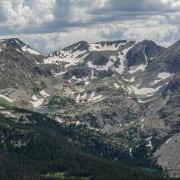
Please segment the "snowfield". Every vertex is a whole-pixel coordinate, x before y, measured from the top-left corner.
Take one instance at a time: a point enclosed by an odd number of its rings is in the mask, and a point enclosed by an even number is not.
[[[36,95],[33,95],[30,102],[33,106],[34,108],[38,107],[42,105],[44,101],[44,99],[40,98],[42,99],[38,99]]]
[[[101,95],[95,95],[95,92],[93,91],[88,100],[88,102],[98,102],[104,99],[105,98]]]
[[[44,97],[49,97],[50,95],[49,94],[44,91],[46,90],[43,90],[39,93]]]
[[[154,93],[155,93],[163,86],[160,86],[156,88],[143,88],[139,89],[135,86],[132,86],[128,87],[128,88],[130,92],[135,94],[136,95],[146,96],[149,97],[154,95]]]
[[[11,103],[13,102],[13,100],[6,96],[2,95],[0,95],[0,98],[2,98],[6,100]]]
[[[94,69],[98,70],[99,71],[108,71],[110,67],[111,68],[113,66],[114,62],[113,62],[110,60],[109,60],[106,65],[102,66],[93,65],[91,61],[88,62],[88,67]]]
[[[32,49],[27,46],[24,46],[20,49],[24,52],[30,52],[28,53],[36,55],[40,55],[42,54]]]
[[[127,43],[127,42],[123,43],[119,43],[117,46],[116,43],[114,43],[111,45],[110,45],[106,43],[103,44],[103,45],[100,43],[91,43],[90,46],[89,50],[92,51],[115,51],[119,50],[121,46]]]
[[[133,74],[139,71],[145,71],[147,65],[145,64],[141,64],[137,66],[134,66],[130,67],[129,73],[132,74]]]
[[[114,83],[115,88],[118,89],[121,87],[116,83]]]
[[[63,63],[68,63],[65,66],[66,68],[77,65],[78,63],[82,62],[87,55],[88,55],[87,51],[78,51],[80,50],[74,51],[75,52],[61,50],[58,54],[58,56],[51,56],[45,59],[44,60],[44,64],[59,64],[65,62]]]
[[[156,80],[151,84],[154,85],[160,82],[169,78],[173,76],[174,75],[167,72],[162,72],[164,73],[159,73],[157,77],[157,80]]]

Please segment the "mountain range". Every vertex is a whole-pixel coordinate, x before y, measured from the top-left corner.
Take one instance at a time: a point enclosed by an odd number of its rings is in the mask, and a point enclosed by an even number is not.
[[[17,38],[0,40],[0,149],[1,153],[0,158],[0,177],[12,179],[16,175],[23,179],[40,178],[101,179],[139,179],[143,178],[156,179],[168,178],[167,176],[174,178],[180,178],[180,60],[180,40],[169,47],[163,47],[150,40],[146,40],[137,42],[124,40],[90,43],[85,41],[81,41],[49,54],[39,52]]]

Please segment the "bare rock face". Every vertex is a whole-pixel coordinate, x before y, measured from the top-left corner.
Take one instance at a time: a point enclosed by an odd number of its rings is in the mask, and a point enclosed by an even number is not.
[[[127,54],[128,66],[128,67],[135,66],[142,64],[147,64],[148,62],[146,61],[150,61],[153,58],[158,56],[159,55],[164,52],[165,48],[162,47],[157,45],[156,43],[152,41],[145,40],[137,44],[132,48],[131,48]]]
[[[180,177],[180,157],[179,159],[180,153],[180,135],[179,133],[166,140],[167,141],[163,144],[161,146],[155,153],[155,156],[157,159],[158,164],[164,169],[165,169],[169,172],[172,177]]]
[[[178,42],[168,48],[161,47],[152,41],[146,40],[137,43],[133,41],[119,41],[90,43],[85,41],[81,41],[48,55],[42,54],[35,50],[18,39],[9,39],[0,41],[0,97],[4,100],[12,100],[7,98],[12,98],[14,103],[18,103],[23,106],[26,105],[36,111],[40,111],[53,117],[61,122],[69,124],[81,124],[106,134],[108,138],[119,145],[118,148],[132,157],[138,158],[142,157],[152,161],[156,158],[157,162],[163,169],[167,171],[174,177],[180,177],[180,158],[179,153],[180,144],[179,140],[180,124],[180,115],[179,111],[180,103],[180,70],[179,66],[180,60],[180,43]]]

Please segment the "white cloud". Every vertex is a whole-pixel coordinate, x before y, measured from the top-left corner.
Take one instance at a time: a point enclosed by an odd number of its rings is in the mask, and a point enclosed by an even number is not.
[[[54,15],[53,13],[56,2],[55,0],[31,0],[33,1],[29,4],[26,3],[26,0],[1,0],[0,2],[0,6],[3,11],[7,21],[5,22],[7,26],[9,26],[13,28],[23,28],[27,26],[31,27],[35,26],[39,26],[44,23],[52,21],[54,19]]]
[[[98,29],[94,29],[88,30],[90,29],[84,29],[78,28],[68,32],[53,33],[39,34],[33,35],[35,34],[25,35],[15,35],[20,38],[27,43],[31,45],[31,46],[44,52],[51,52],[65,47],[66,46],[70,45],[70,44],[81,40],[85,40],[91,42],[98,40],[101,40],[101,33]]]
[[[180,0],[161,0],[161,2],[171,7],[172,8],[178,8],[176,9],[180,8]]]
[[[121,4],[119,0],[0,0],[0,36],[4,35],[10,37],[18,36],[27,42],[33,45],[38,49],[44,50],[51,49],[57,49],[74,42],[82,40],[93,41],[117,39],[127,39],[136,40],[151,39],[161,44],[166,45],[178,40],[180,31],[180,25],[179,21],[180,17],[180,0],[143,0],[135,2],[134,0],[121,0]]]

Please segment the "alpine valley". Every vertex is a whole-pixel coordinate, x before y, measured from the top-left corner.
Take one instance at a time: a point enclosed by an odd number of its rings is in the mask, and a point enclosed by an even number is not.
[[[37,51],[17,38],[0,40],[0,179],[76,179],[139,180],[159,180],[180,178],[180,40],[166,49],[152,41],[146,40],[139,42],[122,40],[116,41],[90,43],[85,41],[81,41],[48,55]]]

